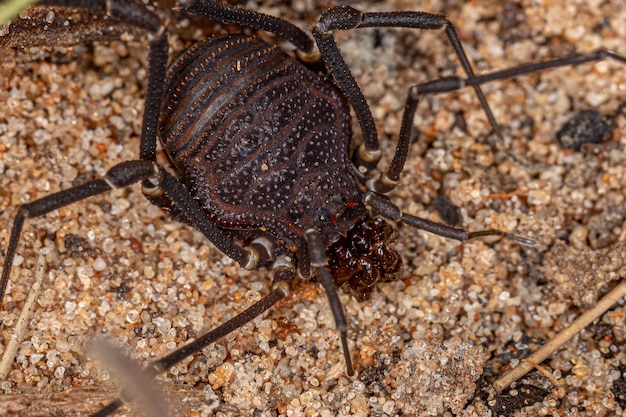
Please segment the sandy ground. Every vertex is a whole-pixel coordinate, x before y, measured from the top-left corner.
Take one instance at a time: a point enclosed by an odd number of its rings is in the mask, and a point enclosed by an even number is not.
[[[626,112],[618,110],[626,95],[625,65],[606,61],[487,84],[484,90],[512,154],[527,163],[517,163],[504,151],[495,149],[495,139],[472,89],[430,98],[421,104],[415,125],[421,134],[411,151],[401,186],[390,195],[406,212],[439,221],[460,216],[462,226],[471,230],[497,228],[536,239],[540,244],[526,248],[509,239],[491,238],[461,243],[400,226],[396,246],[404,260],[404,277],[399,282],[380,285],[370,300],[359,303],[347,293],[340,297],[350,321],[351,350],[358,361],[356,378],[347,378],[334,324],[324,293],[315,283],[301,283],[287,302],[159,377],[156,387],[171,404],[170,415],[239,415],[253,416],[556,415],[581,416],[623,415],[626,404],[626,309],[623,301],[541,365],[544,372],[534,371],[503,394],[493,393],[491,382],[565,327],[621,277],[626,211],[625,206]],[[83,201],[26,223],[0,317],[3,322],[0,353],[4,350],[33,280],[38,254],[47,256],[46,276],[29,327],[7,378],[0,382],[0,413],[4,415],[84,415],[116,397],[119,385],[105,365],[87,354],[88,343],[96,334],[110,337],[139,364],[147,364],[228,319],[269,291],[268,271],[245,272],[194,231],[171,220],[145,200],[136,186]],[[82,44],[73,47],[0,49],[0,250],[5,254],[10,225],[19,205],[101,175],[115,163],[137,157],[146,74],[146,44],[140,40]],[[626,3],[619,1],[426,1],[392,0],[383,3],[355,2],[353,6],[372,11],[421,10],[446,13],[456,28],[478,73],[604,47],[626,55]],[[339,34],[339,43],[374,112],[386,160],[392,155],[408,85],[461,71],[444,34],[384,29]],[[580,123],[582,109],[597,112],[601,142],[573,150],[560,146],[556,134],[568,119]],[[332,0],[313,2],[298,0],[289,5],[266,1],[261,10],[309,25]],[[64,14],[58,13],[27,22],[47,34]],[[120,415],[136,415],[137,406],[120,409]],[[182,44],[175,36],[171,45],[177,49]]]

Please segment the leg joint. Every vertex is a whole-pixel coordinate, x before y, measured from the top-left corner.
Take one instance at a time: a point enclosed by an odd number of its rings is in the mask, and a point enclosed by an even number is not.
[[[313,30],[319,33],[325,34],[334,30],[347,30],[356,28],[360,26],[363,16],[363,15],[360,11],[349,6],[339,6],[334,8],[333,8],[326,11],[322,14],[319,21],[315,26]]]
[[[157,165],[154,162],[139,160],[123,162],[115,166],[108,171],[104,179],[111,188],[121,188],[126,187],[143,180],[153,178],[159,174]]]

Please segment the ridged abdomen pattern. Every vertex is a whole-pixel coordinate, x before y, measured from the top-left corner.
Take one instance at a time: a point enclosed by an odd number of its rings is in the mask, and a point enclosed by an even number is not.
[[[171,67],[159,127],[159,134],[164,147],[177,168],[181,179],[199,201],[213,221],[227,229],[264,230],[285,248],[297,245],[303,230],[313,226],[320,231],[327,244],[364,216],[361,187],[354,174],[348,157],[351,134],[349,109],[344,96],[332,82],[311,71],[276,47],[269,45],[255,37],[239,35],[225,35],[196,44],[176,60]]]

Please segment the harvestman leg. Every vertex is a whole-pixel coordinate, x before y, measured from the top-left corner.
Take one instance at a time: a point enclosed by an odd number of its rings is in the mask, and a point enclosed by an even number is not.
[[[264,30],[279,36],[291,42],[301,51],[307,54],[314,54],[315,44],[308,34],[293,24],[283,19],[277,17],[216,2],[207,0],[197,0],[183,3],[181,9],[193,15],[217,22],[231,24],[235,24],[239,26],[256,30]]]
[[[0,285],[0,304],[2,299],[10,273],[11,267],[23,225],[24,219],[38,217],[87,198],[110,191],[115,188],[123,188],[142,181],[147,181],[166,195],[175,205],[185,208],[184,213],[187,219],[191,223],[219,248],[223,252],[239,262],[253,262],[257,256],[267,262],[261,251],[248,248],[242,248],[229,239],[219,228],[209,221],[199,204],[181,187],[179,182],[163,168],[150,161],[135,160],[119,163],[107,171],[104,179],[94,180],[84,184],[61,191],[23,205],[19,209],[13,224]],[[252,255],[251,252],[261,252]]]
[[[89,197],[108,191],[118,185],[115,184],[106,180],[98,180],[54,194],[21,206],[14,221],[5,259],[5,263],[0,280],[0,306],[4,296],[21,230],[25,219],[44,215],[52,211]],[[115,17],[121,18],[131,24],[152,33],[158,33],[161,27],[160,19],[156,15],[133,3],[119,2],[112,2],[110,8],[109,13]],[[38,2],[42,5],[76,7],[80,7],[98,11],[107,11],[107,1],[91,1],[71,0],[45,1]],[[164,49],[167,57],[167,38],[165,36],[151,42],[151,59],[156,51]],[[120,168],[128,177],[130,184],[138,181],[128,169]],[[154,69],[159,65],[151,65],[150,83],[155,84],[154,79],[158,70]],[[145,146],[142,145],[142,160],[156,160],[155,151],[152,152],[152,159],[148,156],[143,158]],[[144,118],[143,130],[145,131],[149,117],[147,114]],[[150,131],[146,134],[142,134],[142,144],[144,143],[143,137],[150,137]],[[114,167],[110,172],[117,178],[117,171]],[[156,131],[153,135],[156,141]],[[157,95],[163,94],[159,90]]]
[[[503,144],[503,136],[479,84],[563,66],[569,66],[611,58],[626,63],[626,58],[611,51],[602,49],[588,53],[583,53],[539,63],[528,64],[479,76],[475,75],[453,25],[445,16],[421,12],[398,12],[364,13],[349,6],[339,6],[326,11],[312,30],[314,36],[323,58],[338,83],[346,94],[355,111],[363,132],[364,142],[353,157],[358,170],[366,175],[375,168],[381,156],[375,124],[368,105],[360,89],[342,57],[334,39],[333,31],[378,27],[400,27],[427,30],[444,30],[462,66],[468,77],[447,77],[410,87],[403,118],[396,154],[387,174],[381,177],[373,190],[383,193],[390,191],[397,185],[408,151],[410,140],[410,133],[419,100],[423,95],[452,91],[468,86],[473,87],[492,127],[499,141]]]
[[[442,15],[411,11],[407,12],[394,12],[364,13],[349,6],[338,6],[323,13],[318,23],[313,27],[312,32],[324,61],[347,96],[355,112],[363,133],[364,141],[353,156],[353,160],[360,173],[366,175],[376,168],[381,156],[374,119],[363,94],[343,59],[334,39],[334,30],[351,30],[359,28],[376,27],[401,27],[428,30],[444,30],[464,70],[471,79],[474,75],[473,70],[452,23]],[[479,85],[474,85],[474,89],[493,129],[502,143],[503,138],[485,97]]]
[[[464,78],[456,76],[446,77],[412,86],[409,89],[402,120],[398,143],[394,157],[387,172],[381,173],[380,179],[369,179],[368,188],[378,193],[388,193],[399,183],[399,179],[405,164],[411,141],[410,134],[414,121],[415,114],[420,100],[424,95],[454,91],[467,86],[477,86],[484,83],[565,66],[570,66],[599,61],[606,59],[612,59],[626,64],[626,57],[619,55],[612,51],[604,49],[600,49],[587,53],[581,53],[537,63],[525,64],[519,66],[468,78]],[[507,237],[527,245],[535,244],[534,240],[493,229],[470,232],[402,213],[400,209],[389,201],[374,193],[370,193],[366,198],[367,203],[375,213],[391,221],[400,222],[419,229],[445,237],[461,241],[489,235],[498,235]]]
[[[582,53],[538,63],[527,64],[478,76],[474,73],[451,22],[441,15],[418,12],[363,13],[349,6],[339,6],[326,11],[312,31],[323,58],[336,80],[348,97],[363,131],[364,143],[354,151],[353,160],[359,171],[365,176],[376,167],[381,155],[374,121],[363,94],[342,57],[333,35],[334,30],[350,30],[369,27],[402,27],[429,30],[444,29],[468,77],[464,78],[456,76],[446,77],[412,86],[408,90],[396,151],[388,169],[377,178],[368,179],[368,189],[384,195],[397,186],[407,158],[411,141],[410,136],[419,102],[424,95],[448,92],[469,86],[473,87],[499,141],[503,143],[503,136],[480,87],[484,83],[558,67],[575,65],[602,60],[609,58],[626,63],[626,58],[608,50],[601,49],[588,53]],[[400,222],[445,237],[457,240],[467,240],[482,236],[497,235],[504,236],[531,246],[535,241],[494,229],[471,232],[405,214],[388,200],[370,192],[367,198],[367,204],[377,214],[391,221]]]
[[[143,370],[142,379],[147,381],[166,371],[181,361],[236,330],[268,310],[284,297],[290,287],[293,276],[291,269],[277,268],[272,283],[272,292],[229,321],[199,337],[190,343],[165,356]],[[109,415],[123,405],[132,401],[140,394],[133,386],[125,386],[122,391],[119,399],[113,401],[92,415],[92,417],[103,417]]]
[[[395,154],[389,169],[376,183],[372,189],[379,192],[387,192],[397,184],[409,151],[410,141],[410,134],[418,104],[422,97],[426,95],[455,91],[468,86],[475,86],[492,81],[505,79],[565,66],[570,66],[610,59],[626,63],[626,57],[619,55],[612,51],[604,49],[599,49],[588,53],[580,53],[561,58],[552,59],[547,61],[520,65],[515,67],[467,78],[455,76],[445,77],[415,85],[409,87],[407,100],[406,100],[398,143]]]
[[[293,277],[293,269],[280,266],[274,269],[275,274],[272,283],[272,292],[229,321],[203,335],[186,345],[158,360],[144,370],[140,380],[147,381],[166,371],[187,357],[196,353],[239,328],[271,308],[287,294],[292,283]],[[314,229],[310,229],[305,232],[303,244],[306,245],[307,259],[310,259],[310,266],[316,270],[323,286],[327,293],[332,310],[338,309],[343,313],[343,308],[340,301],[331,275],[327,267],[327,259],[324,244],[318,232]],[[131,386],[125,386],[120,394],[120,398],[110,403],[91,416],[94,417],[104,417],[109,415],[124,404],[132,401],[143,392]],[[343,314],[335,316],[336,326],[339,332],[344,353],[346,357],[347,375],[353,375],[352,365],[348,347],[347,334],[347,322]]]

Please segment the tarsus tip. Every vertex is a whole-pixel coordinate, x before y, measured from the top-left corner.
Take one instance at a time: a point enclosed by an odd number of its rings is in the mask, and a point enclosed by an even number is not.
[[[539,243],[536,239],[525,237],[520,236],[512,234],[508,234],[508,237],[512,239],[521,244],[528,246],[535,246],[539,244]]]

